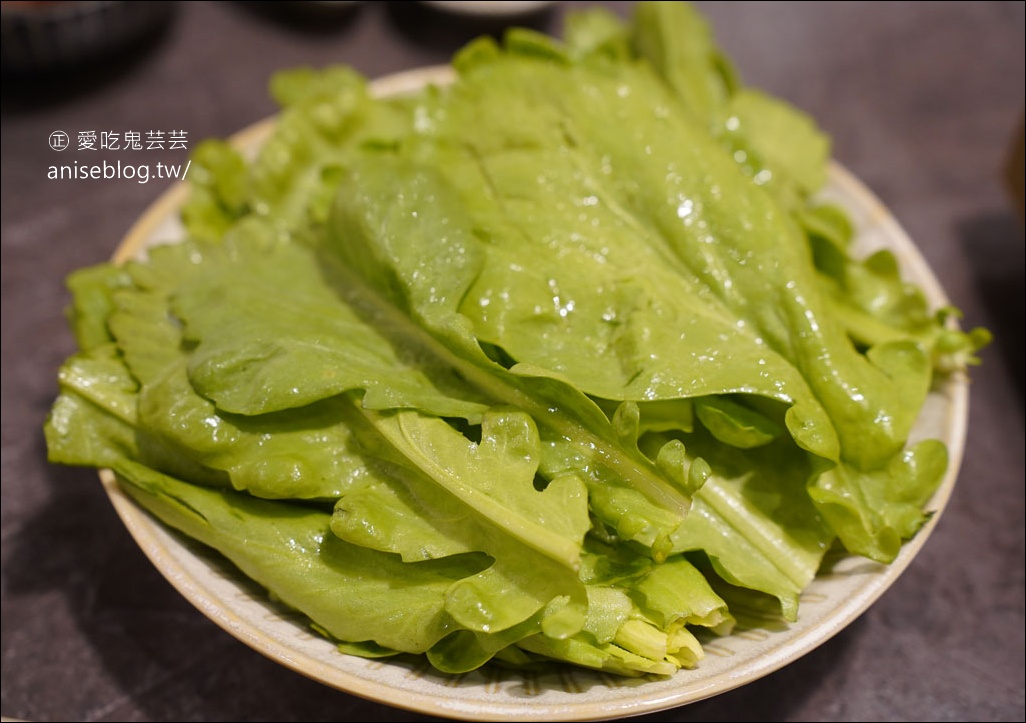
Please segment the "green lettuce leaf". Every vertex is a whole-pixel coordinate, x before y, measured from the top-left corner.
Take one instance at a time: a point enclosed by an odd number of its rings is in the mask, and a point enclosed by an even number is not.
[[[376,155],[371,162],[355,165],[343,182],[326,242],[327,262],[335,265],[355,289],[367,283],[373,288],[366,297],[381,311],[374,315],[386,329],[398,331],[406,344],[438,349],[467,383],[500,404],[508,404],[524,410],[534,419],[543,440],[552,444],[558,459],[542,467],[550,474],[578,471],[594,491],[612,474],[621,480],[614,485],[648,501],[656,514],[637,511],[644,523],[627,535],[663,554],[667,537],[680,522],[687,505],[687,468],[657,467],[638,452],[632,443],[625,444],[602,411],[556,370],[533,364],[517,364],[507,369],[486,355],[461,305],[480,272],[482,250],[459,199],[436,170]],[[397,173],[410,180],[398,198],[391,180]],[[437,226],[446,230],[440,237],[424,238]],[[619,514],[606,520],[615,527]]]
[[[550,369],[596,397],[644,400],[743,392],[790,402],[787,426],[797,445],[859,474],[884,469],[902,448],[931,382],[930,360],[912,340],[886,342],[861,355],[831,316],[806,240],[794,222],[689,117],[648,112],[671,103],[645,73],[625,68],[614,77],[585,67],[565,67],[511,54],[468,68],[453,91],[431,150],[464,195],[477,234],[487,240],[485,266],[459,307],[475,323],[475,333],[516,361]],[[645,367],[625,365],[622,339],[632,333],[645,339]],[[881,551],[844,532],[842,538],[855,551],[879,556]],[[551,222],[553,210],[576,208],[569,224]],[[630,311],[624,310],[623,289],[632,289]],[[861,509],[864,522],[876,519],[870,508]],[[634,129],[628,141],[618,130],[622,125]],[[696,170],[686,177],[674,172],[682,167]]]
[[[49,413],[44,428],[48,459],[55,463],[78,466],[106,467],[119,459],[138,454],[135,431],[137,382],[127,371],[114,344],[108,344],[72,355],[61,367],[58,374],[60,392]]]
[[[449,633],[455,623],[446,611],[446,595],[452,585],[468,575],[476,574],[486,562],[483,556],[465,555],[418,563],[404,563],[396,556],[345,543],[329,533],[330,513],[313,507],[281,501],[261,500],[229,490],[210,489],[178,480],[127,460],[113,466],[120,483],[135,500],[167,524],[218,550],[242,571],[286,605],[301,611],[322,629],[339,640],[359,642],[370,641],[395,651],[423,653]]]

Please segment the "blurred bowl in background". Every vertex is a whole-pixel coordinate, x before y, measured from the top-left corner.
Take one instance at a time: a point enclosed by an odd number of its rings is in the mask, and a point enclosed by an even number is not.
[[[45,2],[16,2],[4,0],[0,5],[0,59],[4,76],[28,76],[40,73],[57,72],[122,51],[168,23],[178,3],[167,1],[129,2],[125,1]]]
[[[491,1],[465,2],[440,0],[436,1],[426,0],[422,3],[443,11],[469,16],[492,17],[510,17],[539,12],[555,4],[554,2],[540,1]]]

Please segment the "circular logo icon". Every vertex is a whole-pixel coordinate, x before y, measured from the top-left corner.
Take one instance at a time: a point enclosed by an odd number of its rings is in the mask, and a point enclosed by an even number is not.
[[[52,149],[58,151],[62,151],[68,148],[70,141],[68,134],[60,130],[58,130],[51,133],[49,137],[49,144]]]

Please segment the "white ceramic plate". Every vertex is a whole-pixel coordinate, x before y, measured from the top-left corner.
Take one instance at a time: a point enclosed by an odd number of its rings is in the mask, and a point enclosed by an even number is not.
[[[821,645],[858,617],[897,579],[930,536],[953,489],[963,452],[968,406],[968,387],[965,378],[953,378],[942,388],[930,394],[912,439],[937,438],[949,445],[950,465],[946,478],[927,507],[936,513],[889,567],[860,558],[844,558],[829,574],[818,577],[801,596],[798,621],[782,631],[746,630],[705,645],[707,656],[695,670],[682,670],[670,678],[623,679],[600,673],[568,668],[548,674],[521,674],[490,669],[452,677],[437,673],[426,664],[363,659],[342,654],[328,641],[312,634],[301,618],[272,604],[260,590],[216,554],[155,521],[123,493],[107,471],[100,477],[121,519],[144,552],[178,591],[217,624],[257,651],[287,667],[337,689],[383,703],[433,715],[467,720],[556,721],[608,719],[662,710],[701,700],[743,685],[779,669]],[[846,170],[834,163],[823,196],[846,207],[858,231],[857,251],[863,254],[886,246],[897,255],[907,278],[920,286],[935,307],[948,303],[934,275],[908,236],[878,199]],[[114,256],[118,261],[137,255],[150,244],[179,238],[178,210],[188,193],[183,183],[164,193],[131,230]],[[445,83],[451,76],[448,68],[428,68],[387,77],[374,83],[374,91],[383,95],[407,92],[430,82]],[[273,129],[270,119],[239,133],[233,140],[243,149],[254,150]]]

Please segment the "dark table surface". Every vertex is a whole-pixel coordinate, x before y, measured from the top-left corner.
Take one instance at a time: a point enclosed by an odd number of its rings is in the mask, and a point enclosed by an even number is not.
[[[30,720],[430,720],[332,690],[272,663],[225,633],[180,597],[143,556],[115,515],[93,472],[48,465],[40,428],[56,392],[56,368],[74,347],[63,318],[66,272],[107,258],[135,218],[171,183],[166,180],[49,180],[46,171],[58,155],[47,144],[52,130],[65,130],[75,145],[79,130],[186,130],[190,146],[207,136],[225,136],[275,111],[264,88],[272,71],[291,66],[346,62],[370,77],[445,61],[464,40],[486,28],[410,3],[360,3],[344,14],[312,18],[249,3],[182,3],[164,29],[113,59],[33,82],[4,78],[2,113],[2,715]],[[715,698],[642,718],[653,721],[722,720],[1024,720],[1024,408],[1023,375],[1024,234],[1002,174],[1024,108],[1024,4],[1020,2],[909,3],[699,3],[747,82],[781,96],[810,112],[833,137],[835,156],[877,193],[915,240],[968,325],[986,325],[997,337],[973,375],[967,445],[958,485],[934,535],[897,583],[859,619],[816,650],[776,673]],[[542,30],[558,32],[569,2],[529,21]],[[153,151],[137,158],[181,164],[184,151]],[[625,14],[630,3],[608,3]]]

